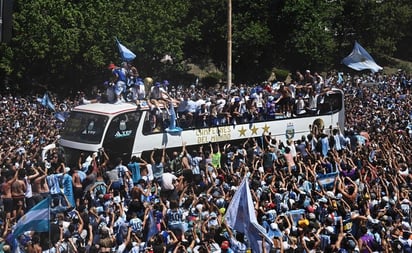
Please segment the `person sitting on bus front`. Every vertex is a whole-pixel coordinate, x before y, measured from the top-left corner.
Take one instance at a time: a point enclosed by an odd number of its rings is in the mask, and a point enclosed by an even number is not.
[[[154,86],[151,87],[151,90],[149,96],[149,101],[148,101],[151,108],[153,107],[158,108],[159,112],[162,105],[164,108],[167,108],[170,102],[174,101],[164,88],[161,87],[161,83],[160,82],[156,82]]]

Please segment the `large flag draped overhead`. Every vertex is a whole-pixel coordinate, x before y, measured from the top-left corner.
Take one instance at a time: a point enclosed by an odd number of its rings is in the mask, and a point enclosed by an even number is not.
[[[124,61],[129,62],[136,58],[136,55],[130,50],[118,41],[118,40],[116,37],[116,42],[123,62]]]
[[[244,234],[247,238],[252,252],[263,252],[261,244],[262,242],[262,235],[266,236],[266,245],[272,245],[272,241],[268,236],[265,230],[257,221],[253,201],[249,187],[248,181],[248,177],[245,177],[233,197],[228,207],[226,212],[225,219],[229,227],[235,230]]]
[[[14,238],[16,238],[22,234],[27,231],[45,232],[49,231],[50,225],[50,197],[49,197],[40,202],[32,208],[23,216],[19,219],[15,226],[13,233]]]
[[[351,53],[346,57],[342,60],[342,63],[355,70],[359,71],[368,69],[372,71],[373,72],[377,72],[383,69],[381,66],[377,65],[373,58],[371,56],[359,43],[355,41],[355,44],[353,49]]]

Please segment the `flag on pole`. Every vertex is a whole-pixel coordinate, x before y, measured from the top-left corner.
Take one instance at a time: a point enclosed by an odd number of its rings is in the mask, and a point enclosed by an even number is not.
[[[369,69],[373,72],[377,72],[383,69],[382,67],[377,64],[371,56],[359,43],[355,41],[355,44],[353,49],[351,53],[346,57],[342,60],[342,63],[355,70],[359,71],[367,69]]]
[[[46,198],[33,207],[23,216],[19,219],[15,226],[13,233],[13,237],[16,238],[22,234],[27,231],[45,232],[49,231],[50,225],[50,197]]]
[[[253,200],[250,191],[247,177],[245,177],[233,197],[227,209],[227,211],[224,217],[226,221],[228,226],[235,230],[244,234],[247,238],[253,253],[254,252],[263,252],[261,244],[262,244],[262,235],[266,236],[266,245],[272,245],[272,241],[267,234],[265,229],[258,223],[255,213]]]
[[[136,55],[130,50],[118,41],[117,37],[116,40],[116,41],[122,60],[128,62],[133,60],[134,58],[135,60]]]

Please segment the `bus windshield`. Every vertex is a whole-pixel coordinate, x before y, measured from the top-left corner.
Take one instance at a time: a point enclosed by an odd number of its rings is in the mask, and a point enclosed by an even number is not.
[[[95,114],[80,112],[72,111],[68,120],[66,120],[64,129],[62,133],[62,138],[70,141],[86,143],[91,144],[98,144],[101,142],[105,127],[109,118],[106,116]]]

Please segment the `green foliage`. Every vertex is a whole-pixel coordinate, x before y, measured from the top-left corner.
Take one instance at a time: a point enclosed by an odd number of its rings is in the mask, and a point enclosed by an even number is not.
[[[51,90],[70,91],[98,86],[110,76],[106,66],[111,62],[120,64],[121,60],[115,41],[116,37],[138,56],[132,63],[137,67],[142,77],[150,76],[156,79],[167,79],[178,83],[185,82],[192,83],[195,77],[187,72],[186,61],[201,66],[206,66],[210,63],[217,67],[217,72],[209,75],[201,81],[212,84],[227,77],[227,12],[228,0],[200,0],[196,1],[176,0],[149,0],[119,1],[96,0],[92,1],[42,0],[32,1],[14,0],[13,37],[10,45],[0,44],[0,83],[8,81],[15,87],[26,88],[34,84],[46,85]],[[385,55],[412,59],[410,28],[412,24],[412,6],[409,0],[387,0],[383,1],[369,0],[266,0],[256,1],[252,0],[232,1],[232,69],[235,83],[255,83],[266,79],[274,65],[290,71],[309,68],[315,71],[321,71],[332,67],[341,68],[340,60],[351,51],[355,40],[359,41],[376,59],[384,59]],[[161,63],[160,59],[167,54],[172,57],[174,63]],[[279,79],[283,73],[277,73]]]
[[[282,69],[278,69],[276,68],[273,70],[275,74],[277,80],[280,81],[284,82],[290,73],[288,70]]]

